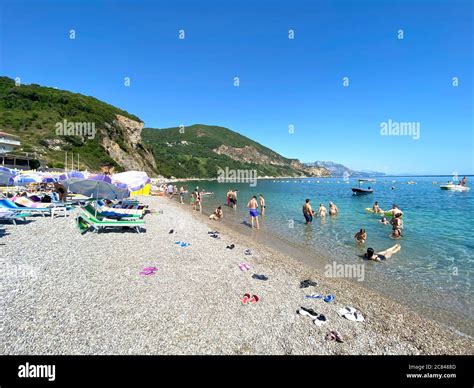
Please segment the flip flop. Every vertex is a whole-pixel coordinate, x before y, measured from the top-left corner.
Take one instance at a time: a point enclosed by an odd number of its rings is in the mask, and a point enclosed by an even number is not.
[[[300,288],[307,288],[311,286],[317,286],[317,282],[312,281],[309,279],[305,280],[300,283]]]
[[[174,231],[172,228],[169,232],[169,234],[173,234],[174,232]]]
[[[320,294],[313,294],[309,295],[306,295],[305,298],[312,299],[320,299],[324,297],[324,295]]]
[[[343,343],[344,341],[342,336],[339,332],[335,331],[331,331],[331,334],[334,336],[336,341],[340,343]]]
[[[245,293],[242,299],[242,304],[245,304],[243,305],[247,304],[250,298],[250,294],[249,293]]]
[[[332,294],[327,295],[324,299],[323,298],[324,302],[328,303],[333,301],[335,298],[336,297]]]
[[[266,275],[261,275],[255,274],[251,276],[253,277],[252,278],[259,280],[263,280],[264,281],[268,280],[268,277],[264,276]]]
[[[313,319],[315,319],[317,318],[319,314],[312,309],[303,307],[299,307],[301,308],[297,310],[297,313],[304,316],[308,316]]]
[[[318,326],[321,326],[327,323],[327,319],[323,314],[319,314],[316,319],[313,320],[313,323]]]
[[[252,254],[250,250],[248,249],[247,248],[244,252],[245,255],[251,255]]]
[[[326,335],[325,339],[329,341],[336,340],[336,336],[332,333],[334,332],[330,332]]]
[[[245,263],[241,263],[240,265],[239,263],[239,267],[242,271],[246,271],[250,269],[250,266],[249,265]]]
[[[225,248],[230,249],[234,249],[235,247],[235,245],[233,244],[229,245]]]
[[[253,294],[255,295],[252,295],[252,299],[251,297],[248,302],[249,304],[253,304],[257,303],[260,299],[257,295]]]
[[[181,244],[181,241],[176,241],[175,244]]]

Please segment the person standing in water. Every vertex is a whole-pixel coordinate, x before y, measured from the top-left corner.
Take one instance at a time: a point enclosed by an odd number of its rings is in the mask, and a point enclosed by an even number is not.
[[[337,207],[333,202],[329,202],[329,214],[332,216],[336,216],[339,212]]]
[[[464,185],[465,187],[467,183],[467,179],[465,175],[460,182],[460,185],[464,187]]]
[[[265,200],[262,194],[259,194],[259,199],[261,211],[262,218],[264,216],[265,212],[266,205],[265,204]]]
[[[302,209],[304,217],[305,217],[306,223],[307,224],[311,223],[313,220],[314,211],[313,211],[311,206],[310,203],[310,199],[306,199]]]
[[[256,229],[259,229],[258,214],[258,208],[257,197],[253,196],[248,203],[247,206],[249,210],[252,229],[254,226],[254,220],[256,225]]]
[[[179,190],[180,202],[182,204],[184,203],[184,199],[185,189],[182,185]]]
[[[367,234],[365,230],[366,229],[359,229],[361,230],[354,235],[354,239],[355,239],[357,243],[361,244],[365,243],[365,242],[367,238]]]
[[[321,203],[318,210],[318,215],[319,213],[320,217],[324,218],[326,216],[327,212],[327,210],[322,203]]]
[[[392,227],[392,232],[391,237],[397,239],[398,239],[403,236],[401,234],[401,230],[403,227],[403,222],[401,218],[402,213],[396,213],[392,219],[391,221]]]

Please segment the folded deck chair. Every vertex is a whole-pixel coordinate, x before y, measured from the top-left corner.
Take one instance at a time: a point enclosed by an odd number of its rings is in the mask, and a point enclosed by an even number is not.
[[[21,212],[29,215],[36,214],[40,214],[44,216],[48,214],[51,215],[51,211],[52,209],[51,207],[47,208],[37,207],[39,208],[34,208],[18,206],[15,202],[13,202],[8,199],[0,199],[0,209],[2,209],[13,210],[17,212]]]
[[[141,227],[145,225],[144,221],[139,219],[135,220],[128,219],[126,220],[115,220],[103,217],[96,216],[94,212],[90,212],[91,209],[86,208],[82,208],[80,213],[77,217],[77,223],[80,230],[88,231],[84,228],[87,223],[94,232],[98,232],[102,229],[109,228],[118,228],[129,227],[133,229],[140,234],[141,230]]]

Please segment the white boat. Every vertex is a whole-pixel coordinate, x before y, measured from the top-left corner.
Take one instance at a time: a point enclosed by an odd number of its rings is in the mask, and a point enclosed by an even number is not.
[[[462,192],[469,191],[470,189],[470,187],[449,183],[447,184],[438,186],[443,190],[459,191]]]

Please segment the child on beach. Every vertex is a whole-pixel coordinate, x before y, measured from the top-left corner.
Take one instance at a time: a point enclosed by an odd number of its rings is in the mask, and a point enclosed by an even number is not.
[[[365,230],[366,229],[359,229],[361,230],[354,235],[354,239],[355,239],[357,243],[361,244],[365,243],[365,242],[367,238],[367,234]]]
[[[253,229],[254,225],[254,220],[256,225],[256,229],[259,229],[258,212],[258,208],[257,197],[253,196],[248,203],[247,206],[249,210],[251,223],[251,226]]]
[[[209,216],[209,219],[214,220],[221,220],[223,217],[223,212],[221,206],[220,206],[215,209],[214,213]]]

